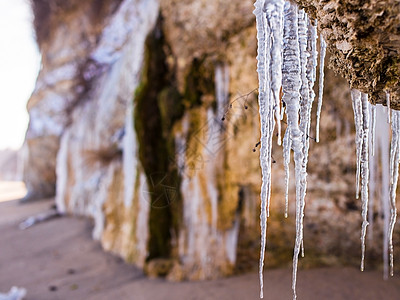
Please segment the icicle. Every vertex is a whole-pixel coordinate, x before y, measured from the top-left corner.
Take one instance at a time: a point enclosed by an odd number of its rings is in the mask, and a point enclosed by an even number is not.
[[[310,19],[308,19],[308,25],[307,40],[308,38],[307,50],[310,54],[307,64],[307,78],[310,85],[309,92],[310,90],[310,95],[314,95],[311,97],[314,101],[315,94],[313,90],[313,88],[316,78],[317,56],[318,56],[317,49],[317,31],[316,24],[314,25],[313,26]],[[317,20],[314,20],[315,23],[317,23]]]
[[[381,195],[382,209],[384,218],[383,235],[383,276],[386,280],[388,277],[388,267],[389,263],[388,250],[389,238],[388,240],[389,228],[389,218],[390,212],[389,203],[390,199],[389,186],[389,172],[390,174],[389,165],[389,155],[390,131],[389,124],[385,122],[387,117],[385,109],[382,105],[378,104],[376,110],[377,114],[376,119],[376,124],[379,135],[377,135],[377,150],[379,150],[381,159],[381,168],[382,172],[381,177]],[[372,166],[371,169],[372,172]]]
[[[376,119],[376,106],[374,105],[370,105],[371,109],[370,111],[371,125],[371,130],[370,128],[371,134],[371,148],[372,156],[376,155],[375,154],[375,137]]]
[[[280,94],[282,78],[282,47],[283,25],[283,12],[284,0],[276,0],[274,1],[265,1],[264,12],[265,10],[267,21],[267,25],[269,28],[270,33],[269,40],[270,47],[269,49],[270,53],[271,91],[274,102],[274,109],[278,134],[278,145],[281,145],[281,127]]]
[[[319,142],[319,133],[320,121],[320,117],[322,106],[323,95],[324,79],[324,63],[326,51],[326,43],[321,34],[320,37],[320,64],[319,69],[320,73],[319,80],[319,90],[318,99],[317,114],[316,135],[316,142]]]
[[[376,171],[378,166],[377,162],[377,158],[375,158],[375,138],[376,116],[376,105],[370,105],[369,113],[371,122],[370,131],[370,147],[371,151],[369,152],[370,174],[369,188],[370,192],[369,203],[369,208],[368,219],[370,228],[368,236],[368,240],[372,241],[373,237],[373,222],[374,224],[373,216],[374,212],[373,212],[375,196],[375,192],[377,171]]]
[[[289,170],[290,158],[291,142],[290,135],[290,131],[291,130],[287,129],[284,136],[283,143],[283,158],[284,162],[285,178],[285,218],[289,217],[288,216],[288,205],[289,185],[289,178],[290,174]]]
[[[303,134],[303,141],[302,141],[304,156],[304,165],[307,165],[309,144],[309,133],[311,118],[311,113],[312,103],[314,99],[314,94],[310,93],[310,87],[312,90],[313,84],[313,78],[315,75],[316,62],[314,62],[315,53],[313,57],[312,52],[315,52],[316,39],[315,28],[310,24],[307,16],[303,10],[300,10],[298,14],[298,39],[299,43],[301,84],[300,93],[301,97],[300,106],[300,129]],[[288,213],[288,199],[289,177],[290,150],[291,144],[290,131],[288,128],[284,138],[283,153],[284,157],[285,177],[286,192],[285,193],[285,216],[287,219]],[[301,192],[305,197],[306,186],[303,186]],[[309,33],[308,28],[311,26],[314,30]]]
[[[300,91],[301,98],[300,99],[300,129],[302,132],[302,141],[303,161],[302,168],[306,177],[306,169],[308,162],[308,156],[310,140],[309,136],[311,120],[311,112],[314,95],[311,94],[309,89],[311,85],[308,78],[312,77],[312,73],[315,73],[316,69],[313,64],[314,64],[312,56],[312,43],[315,42],[315,35],[312,31],[310,34],[308,29],[310,24],[307,15],[303,9],[298,12],[298,28],[301,74],[301,79],[302,83]],[[306,178],[304,178],[304,183],[301,185],[300,190],[301,207],[302,213],[301,218],[303,218],[304,212],[306,191],[307,185]],[[304,231],[301,236],[302,240],[301,249],[301,254],[304,258],[304,245],[303,241],[304,237]],[[303,231],[303,226],[301,223],[301,227]]]
[[[254,13],[256,17],[258,47],[257,64],[257,69],[259,80],[259,107],[261,126],[261,136],[260,161],[262,172],[261,201],[261,212],[260,216],[261,236],[260,264],[259,268],[260,286],[260,298],[263,298],[263,271],[266,241],[267,220],[269,208],[268,205],[270,200],[271,184],[271,159],[272,139],[274,127],[274,117],[273,102],[269,100],[270,92],[270,76],[269,63],[270,59],[269,54],[265,49],[269,49],[270,33],[266,21],[265,15],[263,11],[265,0],[257,0],[254,5],[255,7]]]
[[[365,247],[365,240],[366,232],[368,224],[367,218],[368,212],[368,199],[369,197],[368,192],[369,170],[369,163],[368,165],[369,157],[368,151],[369,139],[369,118],[370,104],[368,101],[368,95],[361,92],[362,112],[362,139],[361,162],[361,191],[362,211],[362,215],[363,223],[362,221],[361,240],[361,249],[362,251],[361,264],[360,268],[362,272],[364,269]]]
[[[396,201],[396,194],[398,178],[399,167],[400,151],[400,139],[399,135],[400,125],[400,112],[392,110],[392,115],[391,125],[392,129],[392,136],[390,158],[390,172],[391,176],[390,195],[390,219],[388,236],[389,244],[390,266],[390,276],[393,276],[394,263],[393,250],[393,234],[394,228],[396,221],[397,216]]]
[[[387,112],[387,122],[390,123],[391,121],[390,116],[391,112],[390,103],[390,93],[386,91],[386,96]]]
[[[355,89],[351,90],[352,103],[354,114],[355,125],[356,133],[356,170],[357,168],[356,175],[356,200],[359,196],[360,184],[360,175],[361,159],[363,136],[362,115],[361,92]]]
[[[315,98],[314,86],[316,79],[317,57],[318,56],[317,49],[317,33],[316,24],[312,25],[311,21],[307,17],[308,21],[307,40],[307,50],[308,54],[306,74],[307,81],[309,86],[308,88],[309,94],[310,116],[309,116],[307,132],[308,138],[310,133],[311,116],[311,112],[312,104]],[[308,159],[308,149],[306,154]],[[314,22],[317,23],[316,19]]]
[[[298,29],[298,9],[296,5],[287,2],[285,3],[284,26],[284,37],[283,66],[282,70],[283,76],[283,80],[282,84],[283,90],[283,100],[286,106],[288,128],[290,131],[290,136],[292,143],[292,148],[294,152],[296,192],[296,235],[293,259],[293,276],[292,281],[293,299],[297,299],[296,291],[297,271],[298,261],[303,235],[303,225],[304,205],[303,190],[306,184],[306,171],[304,166],[303,137],[303,133],[299,127],[299,119],[300,103],[299,105],[301,82],[301,68],[299,42]]]
[[[310,114],[311,110],[311,104],[309,92],[309,85],[307,77],[307,72],[312,70],[307,70],[309,66],[308,66],[310,54],[307,50],[307,36],[308,30],[307,25],[308,19],[303,9],[298,12],[298,35],[300,58],[301,85],[300,92],[300,129],[303,133],[304,140],[303,143],[304,146],[309,144],[308,135],[308,130],[311,118]],[[308,153],[308,147],[304,147],[306,152]]]
[[[374,212],[374,205],[376,186],[377,169],[378,165],[377,161],[377,157],[372,155],[372,152],[374,152],[372,142],[372,132],[371,134],[370,147],[371,151],[369,153],[370,178],[369,183],[369,189],[370,193],[369,202],[368,217],[369,227],[368,236],[368,240],[372,242],[373,238]]]

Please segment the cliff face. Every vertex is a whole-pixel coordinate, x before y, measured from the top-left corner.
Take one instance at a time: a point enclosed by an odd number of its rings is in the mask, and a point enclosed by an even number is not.
[[[94,219],[93,237],[100,240],[104,248],[145,269],[151,275],[168,275],[171,280],[212,278],[257,266],[259,249],[259,196],[261,181],[257,143],[259,139],[259,123],[257,99],[256,38],[252,1],[160,1],[152,0],[94,1],[73,2],[68,5],[54,1],[34,1],[36,17],[46,21],[35,23],[44,63],[29,105],[30,121],[26,142],[25,178],[31,197],[55,194],[57,206],[60,212],[89,216]],[[327,70],[320,144],[311,144],[306,215],[305,246],[310,256],[305,258],[305,264],[348,262],[359,258],[360,203],[354,201],[355,156],[353,129],[349,89],[346,82]],[[294,232],[293,219],[283,220],[284,179],[281,148],[274,145],[274,187],[266,265],[274,266],[285,264],[291,259]],[[370,255],[377,256],[380,251],[380,240],[375,240]],[[289,215],[294,216],[294,207],[291,203]]]

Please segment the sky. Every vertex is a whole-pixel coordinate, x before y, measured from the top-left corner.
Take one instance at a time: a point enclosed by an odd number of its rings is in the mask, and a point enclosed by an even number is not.
[[[32,22],[33,17],[27,0],[0,0],[0,150],[6,148],[17,149],[22,145],[24,138],[28,122],[28,115],[26,109],[26,104],[33,90],[40,65],[40,57],[35,40]]]

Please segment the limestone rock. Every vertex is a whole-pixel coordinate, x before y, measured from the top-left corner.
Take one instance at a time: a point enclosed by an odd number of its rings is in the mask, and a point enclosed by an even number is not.
[[[370,95],[372,103],[379,103],[386,104],[385,91],[391,93],[391,108],[400,109],[400,65],[398,59],[400,55],[400,7],[398,1],[394,0],[390,1],[371,0],[365,1],[341,1],[337,0],[329,1],[297,0],[299,4],[305,7],[307,12],[318,20],[318,28],[327,42],[329,50],[332,54],[330,61],[333,69],[346,78],[352,87]]]

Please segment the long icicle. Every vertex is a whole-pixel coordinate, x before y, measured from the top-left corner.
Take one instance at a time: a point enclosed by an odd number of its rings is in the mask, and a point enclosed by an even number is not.
[[[265,100],[266,93],[265,89],[266,81],[266,71],[265,38],[265,18],[262,9],[264,4],[264,0],[259,0],[254,4],[255,8],[254,13],[256,17],[257,35],[258,43],[257,70],[259,81],[259,105],[261,128],[261,134],[260,161],[262,172],[261,201],[261,212],[260,216],[261,236],[260,263],[259,269],[260,285],[260,298],[263,298],[263,271],[266,240],[266,228],[267,224],[266,215],[266,205],[267,171],[268,167],[265,158],[265,145],[267,137],[267,125],[264,117],[267,112]]]
[[[309,54],[307,61],[307,68],[306,72],[308,85],[309,85],[308,89],[309,93],[310,111],[315,98],[314,86],[316,79],[317,58],[318,54],[317,49],[317,31],[316,24],[317,20],[314,21],[315,25],[312,24],[310,19],[308,17],[308,22],[307,27],[308,25],[307,38],[307,51]],[[307,131],[308,136],[310,134],[311,116],[311,110],[310,113],[310,119]]]
[[[376,105],[371,105],[370,108],[371,108],[370,112],[371,124],[371,130],[370,128],[371,134],[371,148],[372,156],[376,155],[375,154],[375,147],[376,133],[375,135],[376,129],[375,131],[376,125]]]
[[[296,235],[293,259],[293,275],[292,279],[293,299],[297,299],[296,291],[297,271],[298,261],[303,235],[303,219],[304,209],[302,195],[302,187],[306,182],[306,173],[304,165],[303,167],[304,157],[302,144],[303,134],[299,127],[299,115],[300,105],[299,105],[301,81],[300,50],[298,40],[298,9],[296,5],[286,1],[284,15],[284,37],[283,66],[282,70],[283,76],[283,100],[286,105],[287,119],[288,127],[290,131],[290,135],[292,142],[292,148],[294,152],[296,191]]]
[[[392,132],[392,136],[390,158],[390,171],[391,175],[390,194],[390,219],[388,236],[389,244],[390,266],[390,276],[393,276],[394,263],[393,248],[393,234],[394,228],[396,221],[397,216],[396,201],[396,194],[398,178],[400,154],[400,112],[392,110],[392,118],[391,122]]]
[[[268,205],[270,197],[271,187],[271,159],[272,139],[274,127],[274,120],[273,101],[269,98],[270,94],[269,62],[270,60],[268,51],[269,47],[268,43],[270,39],[264,9],[265,0],[257,0],[254,5],[255,7],[254,13],[256,17],[258,47],[257,64],[257,69],[259,80],[259,107],[261,127],[261,132],[260,163],[262,171],[261,202],[261,212],[260,216],[261,236],[260,263],[259,269],[260,285],[260,298],[263,298],[263,270],[265,253],[268,209]]]
[[[323,95],[324,79],[324,67],[326,51],[326,43],[321,34],[320,37],[320,54],[319,79],[319,85],[318,104],[317,108],[316,135],[316,141],[318,144],[319,140],[320,122],[320,117],[322,106]]]
[[[300,123],[299,127],[302,132],[302,142],[303,160],[302,167],[306,177],[306,169],[308,162],[308,156],[310,140],[309,139],[309,132],[311,120],[311,112],[313,99],[310,96],[309,87],[310,87],[307,76],[310,71],[309,68],[311,54],[308,45],[309,36],[308,33],[308,18],[303,8],[298,14],[298,33],[300,56],[301,83],[300,94]],[[300,188],[301,210],[302,211],[301,220],[304,216],[305,200],[307,185],[306,179]],[[303,226],[301,226],[303,230],[301,244],[301,256],[304,257],[304,233]]]
[[[389,206],[390,198],[390,189],[389,191],[390,183],[390,165],[389,161],[390,135],[390,125],[386,122],[387,114],[385,108],[379,104],[376,109],[377,114],[376,117],[376,128],[380,135],[377,135],[376,146],[380,153],[381,167],[381,203],[383,215],[383,276],[386,280],[388,278],[389,270],[389,255],[388,250],[389,244],[389,240],[388,236],[389,232],[389,220],[390,210]]]
[[[352,89],[351,92],[352,104],[354,113],[354,117],[356,133],[356,171],[356,200],[359,196],[360,184],[360,177],[361,159],[362,141],[363,143],[362,135],[363,137],[362,115],[361,92],[355,89]]]
[[[362,251],[361,264],[360,268],[362,272],[364,270],[365,250],[365,242],[366,232],[368,224],[367,218],[368,214],[368,204],[369,196],[368,192],[369,174],[369,135],[370,132],[369,127],[370,126],[369,115],[370,108],[368,107],[371,105],[368,101],[368,95],[364,93],[361,93],[362,111],[362,124],[363,128],[362,133],[361,167],[361,191],[362,211],[362,215],[363,223],[362,221],[361,240],[361,249]]]
[[[375,134],[376,112],[376,105],[370,105],[369,108],[370,122],[371,120],[370,129],[370,134],[369,147],[370,145],[369,158],[370,173],[369,188],[370,193],[369,202],[368,217],[369,227],[368,238],[372,243],[373,237],[374,211],[374,207],[376,187],[376,182],[377,182],[376,178],[378,175],[377,166],[378,168],[378,158],[374,155],[375,151],[374,149],[376,145],[374,139]]]

